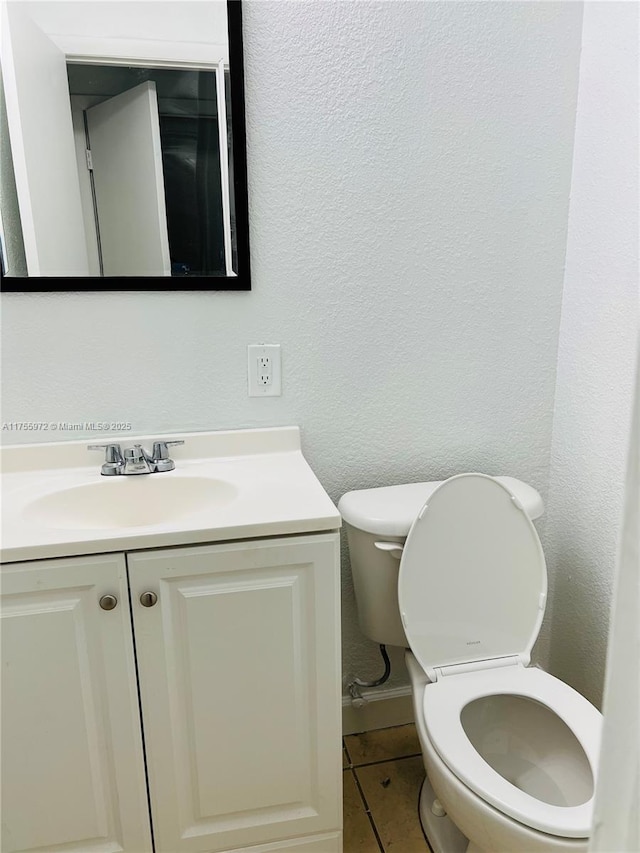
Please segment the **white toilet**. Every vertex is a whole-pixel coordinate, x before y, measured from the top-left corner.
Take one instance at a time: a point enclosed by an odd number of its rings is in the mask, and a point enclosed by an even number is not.
[[[531,649],[537,637],[545,610],[547,581],[543,551],[532,520],[542,513],[542,500],[535,490],[515,478],[462,474],[443,481],[348,492],[338,503],[347,531],[360,626],[367,636],[381,644],[407,647],[406,660],[412,683],[415,716],[427,777],[420,798],[420,818],[435,853],[540,853],[548,851],[586,851],[590,832],[602,714],[574,689],[538,668],[529,666]]]

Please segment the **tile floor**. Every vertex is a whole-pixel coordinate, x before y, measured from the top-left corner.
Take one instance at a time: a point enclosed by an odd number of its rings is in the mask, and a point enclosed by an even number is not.
[[[344,736],[343,744],[344,853],[429,853],[430,848],[423,834],[418,815],[418,800],[424,772],[419,743],[414,724]]]

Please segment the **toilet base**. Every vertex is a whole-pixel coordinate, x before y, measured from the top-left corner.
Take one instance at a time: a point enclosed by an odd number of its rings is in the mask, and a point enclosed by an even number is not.
[[[439,816],[434,815],[431,809],[432,804],[436,797],[428,778],[426,776],[420,792],[419,805],[419,817],[424,832],[434,853],[467,853],[469,841],[450,819],[447,815]]]

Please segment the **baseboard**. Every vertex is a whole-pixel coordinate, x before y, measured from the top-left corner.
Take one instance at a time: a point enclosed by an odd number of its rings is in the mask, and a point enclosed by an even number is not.
[[[342,719],[343,735],[400,725],[413,722],[413,711],[411,691],[411,686],[378,690],[362,691],[362,697],[365,701],[361,708],[354,707],[349,696],[343,696]]]

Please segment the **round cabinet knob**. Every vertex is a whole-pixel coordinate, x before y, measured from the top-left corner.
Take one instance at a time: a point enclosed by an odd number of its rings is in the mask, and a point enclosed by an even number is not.
[[[140,599],[140,603],[145,607],[151,607],[156,604],[157,600],[157,594],[151,591],[148,591],[141,594]]]
[[[101,597],[99,601],[100,607],[104,610],[109,611],[114,609],[117,605],[117,599],[114,595],[106,594]]]

